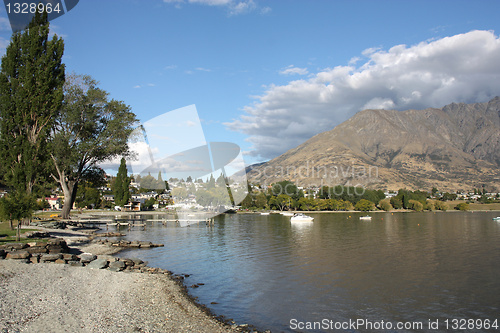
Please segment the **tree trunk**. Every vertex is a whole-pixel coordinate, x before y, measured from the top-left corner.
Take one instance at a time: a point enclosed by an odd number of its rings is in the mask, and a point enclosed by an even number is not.
[[[63,179],[60,183],[63,190],[64,198],[63,209],[62,207],[61,217],[64,219],[69,219],[70,217],[70,212],[71,210],[76,197],[77,185],[78,184],[74,181],[66,181]]]

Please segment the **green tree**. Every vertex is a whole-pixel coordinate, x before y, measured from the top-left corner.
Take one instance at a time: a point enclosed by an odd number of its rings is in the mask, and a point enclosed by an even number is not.
[[[368,211],[375,210],[375,208],[376,208],[374,203],[370,201],[365,199],[360,199],[356,204],[354,208],[357,210],[362,211]]]
[[[298,200],[303,197],[304,197],[302,190],[298,189],[298,187],[292,182],[287,180],[285,181],[278,182],[273,185],[271,189],[272,193],[272,195],[277,196],[281,195],[279,194],[284,194],[290,197],[294,200]]]
[[[11,196],[23,203],[34,203],[32,194],[37,183],[46,180],[48,155],[47,150],[47,139],[61,106],[63,95],[62,87],[65,79],[64,66],[61,61],[64,49],[63,40],[55,36],[49,41],[49,26],[46,12],[42,15],[37,12],[26,30],[13,34],[5,55],[2,57],[0,75],[0,154],[2,161],[0,165],[5,182],[15,193]],[[30,209],[21,204],[17,209],[26,209],[25,213],[19,213],[26,218],[30,216]]]
[[[54,169],[52,176],[60,185],[64,194],[64,203],[61,215],[64,218],[68,218],[75,199],[79,183],[92,175],[95,170],[96,165],[114,158],[128,155],[128,141],[137,120],[135,115],[131,112],[130,107],[119,101],[108,99],[108,93],[97,87],[98,83],[88,75],[82,75],[70,74],[64,86],[64,99],[61,112],[56,120],[56,125],[51,138],[52,143],[50,155],[53,161]]]
[[[127,171],[126,160],[122,157],[119,169],[115,180],[113,189],[115,204],[122,207],[129,202],[130,198],[130,194],[129,187],[131,180],[127,175]]]
[[[383,211],[388,211],[392,210],[393,207],[392,206],[389,199],[384,199],[379,202],[379,205],[380,209],[385,210]]]
[[[444,202],[439,200],[435,200],[437,201],[434,201],[434,206],[436,210],[440,210],[445,211],[448,209],[448,205]]]
[[[259,192],[256,196],[255,201],[255,207],[262,209],[266,208],[268,201],[266,196],[263,192]]]
[[[422,211],[424,206],[423,205],[421,202],[411,199],[413,200],[409,200],[409,208],[418,212]]]
[[[460,203],[454,208],[461,211],[468,211],[470,208],[468,203],[464,202]]]

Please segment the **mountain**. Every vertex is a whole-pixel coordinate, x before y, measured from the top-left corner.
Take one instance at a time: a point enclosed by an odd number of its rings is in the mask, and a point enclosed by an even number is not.
[[[254,166],[248,174],[250,181],[265,184],[287,179],[304,186],[360,185],[372,188],[394,190],[401,188],[429,190],[434,187],[443,190],[452,191],[486,187],[487,190],[500,190],[500,97],[496,97],[489,102],[469,104],[453,103],[439,109],[435,108],[402,111],[388,110],[365,110],[357,113],[353,117],[329,131],[318,134],[299,146],[270,161],[258,166]]]

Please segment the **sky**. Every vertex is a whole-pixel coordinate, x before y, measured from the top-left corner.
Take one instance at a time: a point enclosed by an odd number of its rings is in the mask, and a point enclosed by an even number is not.
[[[380,108],[401,110],[443,106],[452,102],[484,102],[500,94],[500,19],[500,1],[422,0],[358,0],[354,1],[326,0],[82,0],[68,13],[51,21],[51,31],[64,39],[65,49],[63,60],[68,72],[91,75],[112,98],[124,101],[143,123],[170,111],[195,104],[207,142],[230,142],[241,146],[246,165],[271,159],[300,144],[318,133],[329,130],[365,108]],[[12,34],[4,6],[0,12],[0,53],[4,54]]]

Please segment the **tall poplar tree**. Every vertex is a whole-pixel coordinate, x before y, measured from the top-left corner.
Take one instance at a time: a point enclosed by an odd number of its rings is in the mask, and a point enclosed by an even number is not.
[[[65,69],[62,59],[64,48],[63,40],[54,35],[49,41],[49,26],[46,13],[41,14],[37,12],[26,30],[13,34],[5,55],[2,57],[0,75],[0,155],[2,159],[0,166],[5,182],[14,192],[11,197],[19,198],[19,196],[31,197],[35,185],[46,178],[48,169],[47,138],[62,104],[63,96],[63,86],[65,79]]]
[[[130,200],[130,196],[129,187],[131,180],[127,175],[127,170],[125,158],[122,158],[118,172],[114,184],[113,192],[116,205],[123,207]]]

